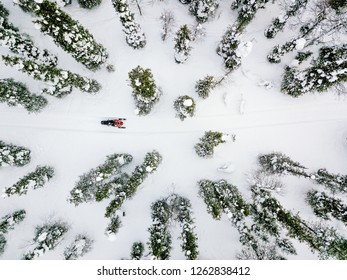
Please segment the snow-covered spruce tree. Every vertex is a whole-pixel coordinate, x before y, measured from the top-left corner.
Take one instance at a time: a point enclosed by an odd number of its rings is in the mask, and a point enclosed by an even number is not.
[[[71,4],[72,2],[72,0],[55,0],[59,6],[66,6]]]
[[[306,201],[312,208],[314,212],[317,216],[326,220],[330,220],[330,214],[334,218],[342,222],[347,226],[347,206],[343,204],[342,200],[331,197],[325,193],[312,190],[307,193]]]
[[[203,23],[207,21],[208,19],[214,15],[219,5],[219,0],[192,0],[190,4],[189,9],[190,13],[196,17],[196,19],[199,23]]]
[[[237,17],[238,26],[243,27],[250,23],[253,18],[258,10],[258,9],[266,7],[265,6],[265,4],[270,0],[234,0],[234,1],[231,6],[232,9],[234,9],[238,10],[238,19]]]
[[[14,229],[15,225],[18,224],[24,220],[26,216],[26,211],[23,209],[22,209],[9,214],[8,214],[0,219],[0,234],[5,234],[9,231]]]
[[[218,146],[218,145],[222,143],[226,143],[231,138],[230,135],[219,132],[207,131],[201,139],[200,137],[200,142],[195,145],[195,150],[198,156],[205,158],[209,158],[213,156],[214,152],[214,148]]]
[[[121,186],[114,190],[115,195],[115,199],[112,200],[106,209],[105,216],[108,217],[112,217],[115,213],[121,206],[125,200],[131,198],[135,193],[137,189],[147,177],[149,175],[155,172],[160,164],[162,160],[162,156],[158,152],[154,150],[154,151],[147,153],[143,163],[135,168],[128,180]]]
[[[32,245],[33,249],[28,250],[23,256],[23,260],[31,260],[35,259],[39,257],[49,250],[53,250],[61,241],[65,233],[68,231],[69,227],[66,223],[62,222],[54,222],[50,223],[47,223],[41,226],[37,226],[35,232],[35,236],[33,239],[33,243]]]
[[[40,29],[43,33],[52,37],[55,43],[68,53],[70,53],[75,60],[81,63],[89,69],[94,71],[100,68],[101,65],[107,61],[108,54],[105,48],[100,44],[96,42],[92,34],[77,21],[73,19],[66,13],[58,7],[56,3],[46,0],[39,1],[25,0],[16,0],[15,3],[19,5],[24,11],[35,15],[38,18],[34,22]]]
[[[212,89],[216,86],[216,82],[217,82],[214,76],[208,75],[201,79],[200,79],[196,82],[195,87],[196,92],[198,95],[200,97],[204,99],[208,98]]]
[[[241,55],[239,55],[237,51],[240,44],[240,42],[241,30],[239,29],[234,25],[233,26],[229,26],[220,43],[217,49],[217,54],[221,56],[224,60],[224,67],[231,71],[236,69],[240,66],[241,62]]]
[[[280,63],[281,61],[281,57],[285,54],[294,50],[299,42],[301,42],[296,39],[292,39],[294,40],[289,41],[282,45],[277,45],[274,47],[272,49],[268,55],[267,56],[267,60],[271,63]]]
[[[31,159],[31,155],[30,157],[31,152],[30,150],[24,147],[11,144],[8,144],[0,140],[0,167],[9,166],[23,166],[29,163]]]
[[[168,226],[171,215],[170,211],[170,207],[165,198],[156,202],[151,205],[152,215],[151,213],[153,224],[148,230],[150,235],[150,239],[148,243],[149,247],[150,253],[155,259],[162,260],[166,260],[170,258],[171,245],[172,241],[171,235]]]
[[[29,112],[38,112],[42,110],[48,103],[47,99],[42,96],[36,95],[31,93],[25,85],[25,84],[16,81],[12,79],[2,79],[0,82],[0,102],[5,103],[11,107],[20,106],[25,108]]]
[[[112,0],[112,3],[117,13],[119,14],[121,22],[123,26],[123,30],[126,35],[126,41],[128,45],[135,49],[139,49],[145,47],[146,43],[146,40],[145,35],[142,30],[140,25],[139,24],[135,22],[134,13],[131,12],[128,5],[127,0]]]
[[[310,51],[299,51],[295,57],[295,60],[299,61],[298,62],[298,64],[300,64],[309,58],[313,53]]]
[[[176,194],[171,194],[167,199],[171,209],[171,215],[173,215],[174,220],[179,222],[182,229],[180,237],[182,241],[181,248],[184,253],[187,260],[194,260],[198,258],[199,251],[198,250],[198,240],[197,236],[194,232],[194,221],[193,214],[191,210],[191,204],[189,200]]]
[[[141,260],[142,257],[144,253],[144,244],[141,242],[134,242],[132,246],[131,253],[130,255],[132,260]]]
[[[326,169],[322,168],[324,169],[320,169],[315,173],[310,176],[310,179],[314,180],[317,183],[322,185],[328,189],[333,193],[347,193],[347,177],[346,175],[336,174],[329,173]]]
[[[277,17],[273,19],[271,23],[266,29],[264,33],[267,38],[274,38],[279,31],[282,31],[287,21],[290,17],[294,16],[299,13],[301,9],[305,8],[308,0],[293,0],[295,1],[291,1],[288,5],[286,5],[284,14],[281,14]]]
[[[0,233],[0,256],[4,253],[7,241],[6,240],[3,234]]]
[[[91,9],[101,4],[102,0],[78,0],[79,5],[83,8],[90,9]]]
[[[110,241],[114,241],[115,239],[116,234],[118,233],[119,229],[121,226],[121,221],[118,215],[116,215],[112,214],[114,215],[110,218],[110,222],[107,227],[105,231],[105,235],[107,236]]]
[[[327,2],[331,8],[332,7],[335,10],[339,11],[338,12],[342,11],[343,8],[347,6],[347,2],[344,0],[327,0]]]
[[[172,28],[175,23],[175,20],[173,12],[171,11],[166,10],[161,14],[160,19],[162,23],[162,30],[161,37],[164,42],[169,36],[172,32]]]
[[[46,166],[36,166],[38,167],[34,171],[27,174],[11,187],[5,188],[4,191],[3,197],[9,197],[16,194],[20,196],[23,195],[27,194],[29,188],[34,189],[42,188],[54,175],[54,170],[52,167]]]
[[[93,94],[97,92],[101,89],[101,85],[95,80],[84,77],[70,71],[57,68],[41,64],[36,63],[35,61],[24,59],[19,57],[7,56],[1,56],[5,64],[16,68],[20,71],[27,74],[37,80],[43,81],[48,84],[48,88],[43,89],[42,92],[60,98],[66,95],[71,93],[73,87],[77,88],[84,92],[92,93]]]
[[[157,86],[154,80],[152,73],[150,69],[144,69],[138,65],[137,67],[131,70],[128,74],[130,81],[130,85],[132,88],[136,106],[137,107],[136,112],[139,115],[145,115],[149,114],[153,107],[159,100],[161,94],[161,90]]]
[[[132,156],[128,154],[114,154],[107,156],[107,160],[102,164],[86,173],[81,176],[75,186],[70,192],[70,197],[69,195],[68,201],[76,206],[80,205],[79,204],[91,201],[100,201],[109,197],[113,194],[114,189],[118,187],[116,178],[117,179],[121,178],[123,174],[121,171],[122,167],[128,164],[132,161]]]
[[[175,49],[175,54],[174,56],[176,63],[184,63],[188,58],[190,54],[190,52],[192,48],[190,44],[193,39],[192,34],[190,30],[186,24],[182,26],[181,26],[177,33],[176,32],[174,51]]]
[[[185,95],[177,98],[174,102],[174,107],[177,113],[176,116],[182,120],[182,122],[185,118],[189,117],[193,117],[195,112],[196,104],[193,98],[187,95]]]
[[[228,217],[234,226],[238,227],[239,223],[246,217],[250,215],[250,210],[248,205],[243,198],[236,187],[223,180],[216,181],[216,182],[208,180],[201,180],[198,182],[199,190],[199,195],[204,201],[207,207],[207,212],[215,219],[219,220],[224,212]]]
[[[80,234],[75,237],[75,239],[69,246],[65,248],[64,253],[64,259],[67,260],[75,260],[81,257],[82,257],[92,249],[93,243],[94,241],[87,236],[83,234]]]
[[[26,35],[20,33],[18,29],[8,21],[8,17],[9,13],[5,7],[0,3],[0,45],[8,48],[14,53],[21,55],[26,58],[35,60],[47,65],[53,66],[57,66],[57,56],[51,53],[47,49],[42,50],[36,47],[31,39]]]
[[[258,158],[258,162],[263,170],[265,172],[269,174],[288,175],[288,174],[296,176],[310,177],[309,176],[306,171],[306,167],[302,166],[299,162],[294,161],[287,156],[282,153],[278,152],[272,152],[274,153],[260,155]]]
[[[308,68],[301,71],[292,67],[286,67],[281,84],[281,91],[295,97],[297,97],[311,91],[323,92],[335,85],[347,81],[347,44],[340,46],[324,47],[320,49],[318,59],[314,60],[311,67]]]

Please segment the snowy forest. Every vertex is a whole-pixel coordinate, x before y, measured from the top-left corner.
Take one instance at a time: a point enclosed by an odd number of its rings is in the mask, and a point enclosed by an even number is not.
[[[169,260],[235,260],[287,260],[299,259],[347,260],[347,1],[342,0],[0,0],[0,260]],[[122,118],[125,129],[101,125],[101,121]]]

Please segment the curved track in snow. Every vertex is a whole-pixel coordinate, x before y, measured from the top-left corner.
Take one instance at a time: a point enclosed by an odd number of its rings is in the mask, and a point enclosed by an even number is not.
[[[135,117],[129,118],[126,122],[127,130],[122,130],[111,127],[101,126],[100,121],[108,117],[67,114],[34,114],[28,115],[25,113],[21,114],[9,112],[0,112],[0,128],[11,129],[29,128],[43,130],[52,130],[66,132],[114,133],[131,134],[161,134],[174,133],[172,134],[195,132],[209,130],[234,130],[281,126],[288,125],[297,125],[311,123],[337,121],[342,121],[347,120],[347,110],[343,102],[341,105],[334,104],[334,106],[322,105],[315,107],[307,107],[299,109],[288,108],[280,110],[269,110],[254,112],[246,112],[242,115],[238,114],[212,115],[211,116],[188,118],[183,122],[176,118],[142,117]]]

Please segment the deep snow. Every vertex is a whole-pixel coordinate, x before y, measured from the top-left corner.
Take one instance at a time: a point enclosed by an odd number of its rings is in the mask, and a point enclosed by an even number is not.
[[[163,43],[160,37],[161,26],[159,18],[164,9],[173,10],[176,20],[175,33],[182,24],[194,25],[195,19],[189,15],[187,7],[176,1],[166,1],[153,4],[146,0],[142,6],[143,17],[139,15],[135,5],[130,5],[146,35],[147,45],[143,50],[134,50],[126,44],[121,25],[110,1],[104,0],[100,6],[90,11],[79,8],[77,2],[63,9],[80,21],[110,53],[109,62],[114,63],[116,71],[110,74],[104,69],[94,72],[90,72],[52,42],[51,38],[40,33],[31,22],[31,17],[23,12],[9,0],[3,0],[4,5],[10,10],[10,20],[23,31],[31,35],[38,46],[48,48],[59,56],[58,66],[98,80],[104,88],[94,96],[76,91],[61,100],[48,96],[49,104],[42,113],[29,115],[21,108],[10,108],[0,103],[0,140],[31,148],[33,161],[24,167],[0,167],[0,188],[9,187],[37,165],[49,165],[55,168],[56,176],[42,189],[28,191],[26,196],[5,198],[0,201],[0,216],[24,207],[27,212],[27,218],[6,235],[8,245],[1,259],[20,259],[34,236],[35,226],[51,219],[62,219],[72,226],[63,241],[56,249],[45,254],[41,259],[62,259],[64,248],[70,244],[78,233],[86,233],[95,240],[93,250],[82,259],[114,259],[129,258],[132,243],[136,241],[148,242],[149,236],[147,230],[151,224],[150,206],[153,202],[174,192],[190,199],[196,220],[196,230],[199,240],[200,259],[233,259],[241,246],[238,240],[238,234],[224,215],[220,222],[213,220],[206,211],[206,206],[198,194],[197,181],[201,179],[225,179],[239,188],[246,198],[251,197],[245,176],[256,168],[257,154],[275,151],[280,151],[306,166],[312,171],[325,166],[330,172],[346,174],[347,158],[347,103],[344,97],[339,97],[330,92],[322,94],[308,94],[297,99],[282,94],[279,90],[281,75],[284,65],[293,59],[292,53],[286,56],[281,64],[275,65],[267,63],[266,56],[273,45],[286,40],[290,31],[280,34],[273,40],[266,39],[262,33],[273,17],[277,15],[278,8],[270,2],[266,10],[260,10],[249,26],[241,41],[252,41],[252,51],[243,59],[242,66],[237,70],[205,100],[199,99],[194,90],[195,82],[207,74],[221,76],[224,72],[222,58],[216,54],[216,48],[228,24],[232,24],[236,18],[236,12],[230,10],[230,1],[222,1],[214,19],[204,25],[208,34],[202,42],[194,42],[190,57],[183,65],[174,62],[173,35]],[[109,220],[104,217],[104,211],[109,202],[81,204],[78,208],[67,202],[67,197],[79,176],[105,161],[107,155],[114,153],[131,153],[135,160],[125,169],[131,172],[136,165],[141,164],[145,154],[154,149],[158,150],[163,156],[163,161],[156,172],[148,177],[131,200],[127,200],[121,209],[127,214],[122,218],[123,224],[114,242],[110,242],[104,233]],[[139,117],[134,113],[135,106],[126,74],[137,65],[152,69],[155,81],[162,88],[163,94],[149,116]],[[285,207],[307,219],[314,219],[313,213],[304,200],[306,191],[315,186],[309,181],[285,176],[286,189],[285,194],[277,197]],[[236,134],[236,142],[229,142],[218,147],[212,160],[199,158],[194,151],[194,146],[206,130],[216,130],[229,134]],[[197,103],[196,116],[182,121],[175,117],[173,102],[179,95],[191,95]],[[37,92],[45,85],[5,65],[0,60],[0,78],[14,77],[26,83],[32,92]],[[126,130],[100,126],[100,120],[112,117],[127,117]],[[178,225],[173,225],[173,242],[172,259],[184,259],[178,240]],[[297,259],[316,259],[307,246],[294,241],[298,251]],[[219,172],[218,168],[231,162],[232,172]],[[264,81],[271,81],[274,86],[269,89],[260,85]],[[334,223],[343,234],[347,236],[346,228],[338,223]],[[8,53],[2,47],[0,53]]]

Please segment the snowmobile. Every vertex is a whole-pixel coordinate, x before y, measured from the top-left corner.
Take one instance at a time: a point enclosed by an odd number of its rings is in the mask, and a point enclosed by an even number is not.
[[[126,118],[116,118],[118,119],[108,120],[101,121],[101,124],[104,125],[111,126],[123,129],[127,128],[124,125],[124,120],[125,122]]]

